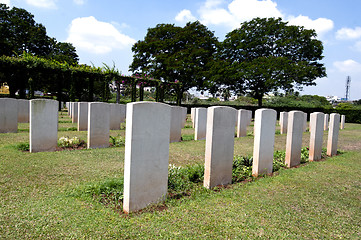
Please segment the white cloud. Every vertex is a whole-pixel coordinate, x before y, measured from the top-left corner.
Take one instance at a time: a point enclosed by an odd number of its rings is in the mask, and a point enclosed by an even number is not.
[[[55,1],[57,0],[26,0],[27,4],[37,7],[43,8],[47,8],[51,9],[56,8],[56,4]]]
[[[7,4],[5,5],[10,6],[10,0],[0,0],[0,3]]]
[[[176,21],[179,22],[184,23],[188,22],[192,22],[196,20],[196,19],[192,14],[190,10],[185,9],[180,12],[179,12],[175,18]]]
[[[357,39],[361,37],[361,27],[356,27],[355,29],[347,28],[343,28],[337,31],[336,34],[336,38],[340,40],[348,40]]]
[[[73,0],[75,4],[80,5],[81,5],[85,4],[85,0]]]
[[[277,3],[270,0],[259,1],[257,0],[234,0],[234,1],[230,3],[228,7],[230,12],[240,23],[244,21],[248,21],[256,17],[264,18],[275,17],[283,17],[283,15],[277,8]]]
[[[301,15],[297,17],[292,16],[288,16],[280,11],[275,0],[232,0],[229,4],[224,0],[206,0],[198,11],[200,21],[206,25],[215,25],[224,26],[230,30],[232,30],[240,26],[241,23],[245,21],[249,21],[256,17],[265,18],[275,17],[276,18],[280,17],[294,25],[303,26],[307,29],[315,29],[318,35],[321,37],[327,32],[333,29],[334,25],[332,20],[324,18],[320,18],[313,20],[306,16]],[[184,10],[178,14],[176,18],[177,21],[182,20],[181,16],[190,15],[193,19],[194,17],[189,10]]]
[[[320,18],[313,20],[311,19],[307,16],[300,15],[297,17],[289,16],[288,19],[289,24],[292,25],[303,26],[307,29],[314,29],[320,38],[326,33],[333,29],[334,25],[333,21],[329,19],[324,18]]]
[[[73,20],[70,26],[69,31],[69,35],[66,41],[72,43],[78,49],[93,53],[100,54],[105,54],[117,49],[120,50],[130,46],[135,43],[135,40],[132,38],[119,32],[111,23],[103,22],[99,21],[92,16],[89,17],[77,18]]]
[[[351,59],[347,59],[349,60],[341,61],[337,61],[333,63],[334,67],[341,72],[348,73],[348,74],[353,73],[357,73],[361,72],[361,63],[359,63]]]

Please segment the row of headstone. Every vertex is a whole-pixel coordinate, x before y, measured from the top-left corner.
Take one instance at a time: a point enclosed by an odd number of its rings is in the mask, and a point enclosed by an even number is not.
[[[280,112],[279,124],[280,126],[280,132],[281,134],[285,134],[287,133],[288,123],[288,112]],[[329,128],[329,114],[324,114],[324,118],[323,127],[324,131],[327,131]],[[307,129],[307,113],[304,113],[303,131],[305,132]],[[340,125],[340,129],[344,129],[345,123],[345,115],[341,115]],[[311,124],[310,122],[309,129],[311,132]]]
[[[17,132],[18,128],[18,123],[29,123],[30,121],[30,101],[25,99],[4,98],[0,98],[0,133],[4,133]],[[58,101],[55,102],[58,104]]]
[[[77,123],[78,132],[79,131],[86,131],[88,128],[88,115],[89,103],[87,102],[68,102],[67,101],[66,106],[70,107],[68,109],[68,114],[72,119],[72,123]],[[120,104],[115,104],[111,103],[109,104],[110,108],[109,110],[110,118],[109,122],[110,126],[109,129],[112,130],[119,130],[120,128],[120,124],[125,121],[126,105]]]
[[[205,108],[191,108],[191,117],[193,124],[193,128],[195,129],[194,138],[195,140],[199,140],[206,139],[207,127],[206,128],[207,122],[207,109]],[[249,126],[251,122],[252,116],[252,111],[248,110],[241,109],[237,111],[237,113],[235,125],[237,128],[237,137],[243,137],[247,136],[247,126]]]
[[[169,146],[169,136],[171,129],[172,107],[161,103],[140,102],[128,104],[127,111],[126,141],[125,150],[124,183],[124,200],[123,211],[128,212],[140,210],[150,204],[164,200],[167,193]],[[225,185],[231,183],[234,148],[234,127],[237,120],[238,112],[235,108],[218,106],[205,109],[195,109],[193,115],[196,125],[202,119],[206,118],[206,138],[204,186],[210,188],[219,185]],[[271,109],[260,109],[255,112],[255,129],[253,159],[253,176],[272,173],[276,122],[277,112]],[[286,163],[288,167],[296,166],[300,164],[305,114],[300,111],[290,111],[288,118],[288,128],[286,148]],[[310,149],[310,161],[316,160],[321,158],[324,115],[323,113],[312,113],[310,117],[311,124]],[[330,156],[337,153],[337,143],[340,118],[339,114],[331,114],[327,151]]]

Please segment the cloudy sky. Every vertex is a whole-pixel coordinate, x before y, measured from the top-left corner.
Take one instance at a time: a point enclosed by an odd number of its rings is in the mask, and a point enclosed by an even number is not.
[[[81,63],[91,64],[102,66],[104,62],[108,65],[115,63],[116,67],[125,74],[129,74],[128,68],[132,60],[131,46],[137,41],[144,39],[148,28],[154,27],[160,23],[173,23],[182,27],[186,22],[198,20],[207,26],[220,40],[224,39],[225,34],[238,27],[244,21],[248,21],[255,17],[281,17],[290,24],[299,25],[317,30],[318,38],[324,42],[324,63],[327,70],[327,78],[316,80],[317,86],[307,87],[300,94],[315,94],[325,96],[331,95],[345,97],[345,84],[347,76],[351,76],[351,99],[361,99],[361,20],[359,13],[361,6],[361,1],[355,0],[198,0],[106,0],[99,1],[92,0],[0,0],[1,3],[25,9],[35,15],[35,20],[45,25],[49,36],[54,37],[59,41],[71,42],[76,47]]]

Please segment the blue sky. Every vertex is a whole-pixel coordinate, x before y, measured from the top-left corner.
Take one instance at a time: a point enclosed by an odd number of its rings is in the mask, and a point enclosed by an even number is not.
[[[353,0],[230,0],[134,0],[104,0],[100,1],[90,0],[0,0],[1,3],[25,9],[35,15],[35,20],[45,26],[49,36],[54,37],[59,41],[71,42],[76,47],[81,63],[93,64],[100,67],[104,63],[111,65],[115,63],[116,67],[125,74],[129,74],[128,68],[132,60],[131,46],[138,40],[143,40],[148,28],[154,27],[160,23],[173,23],[179,26],[184,26],[185,22],[198,20],[207,26],[220,40],[224,39],[225,34],[238,27],[241,22],[250,20],[255,17],[281,17],[289,23],[315,29],[318,34],[318,38],[324,42],[324,63],[327,70],[327,78],[316,80],[317,86],[305,87],[301,94],[315,94],[323,96],[333,95],[341,97],[345,97],[345,83],[347,76],[351,76],[351,99],[361,99],[361,20],[359,13],[361,6],[361,1]]]

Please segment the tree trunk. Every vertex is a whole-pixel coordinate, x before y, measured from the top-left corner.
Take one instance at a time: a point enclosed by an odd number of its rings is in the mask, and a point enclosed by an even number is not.
[[[119,104],[120,102],[120,82],[119,81],[115,81],[116,87],[116,103]]]
[[[258,95],[257,98],[258,102],[258,106],[261,107],[262,107],[262,103],[263,95]]]

